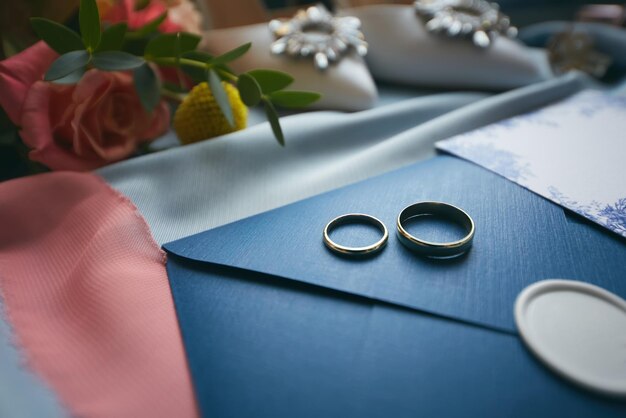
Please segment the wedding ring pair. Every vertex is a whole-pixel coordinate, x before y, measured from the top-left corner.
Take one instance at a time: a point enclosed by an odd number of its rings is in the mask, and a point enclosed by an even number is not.
[[[473,219],[463,210],[448,203],[429,201],[423,201],[411,205],[403,209],[397,217],[396,226],[398,239],[405,247],[418,254],[429,257],[438,258],[448,258],[458,256],[468,251],[471,247],[474,235],[475,227]],[[323,239],[326,246],[332,251],[338,254],[350,256],[367,256],[375,254],[381,251],[387,243],[389,235],[388,231],[384,223],[378,219],[370,215],[358,213],[352,213],[339,216],[328,223],[323,232]],[[408,221],[418,216],[436,215],[447,219],[463,226],[467,233],[464,237],[459,240],[450,242],[433,242],[418,238],[407,231],[406,225]],[[377,227],[382,234],[381,238],[373,244],[361,247],[351,247],[338,244],[330,238],[330,233],[339,226],[352,223],[364,223]]]

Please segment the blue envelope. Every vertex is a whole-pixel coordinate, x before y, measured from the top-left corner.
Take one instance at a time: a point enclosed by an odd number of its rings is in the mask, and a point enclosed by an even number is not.
[[[526,352],[515,331],[512,306],[518,293],[529,284],[547,278],[574,279],[594,283],[626,298],[626,243],[521,187],[470,163],[442,155],[431,160],[164,245],[168,253],[168,272],[199,405],[204,416],[364,416],[607,416],[625,416],[626,404],[585,393],[553,375]],[[477,228],[473,249],[464,257],[445,261],[420,258],[402,247],[392,234],[387,248],[377,257],[357,261],[333,256],[322,243],[321,230],[332,217],[351,212],[366,212],[379,218],[393,231],[396,216],[403,207],[418,200],[440,200],[460,206],[473,216]]]

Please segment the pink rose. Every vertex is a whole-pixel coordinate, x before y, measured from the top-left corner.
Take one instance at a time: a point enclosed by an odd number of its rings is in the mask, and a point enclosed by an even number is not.
[[[57,55],[41,42],[28,49],[0,63],[0,103],[14,123],[22,128],[20,132],[23,142],[32,149],[28,158],[42,163],[54,170],[69,170],[82,171],[94,169],[130,156],[141,143],[147,142],[164,133],[169,127],[169,110],[165,102],[161,102],[151,114],[145,111],[134,88],[132,77],[129,73],[89,70],[76,85],[58,85],[42,81],[43,74]]]
[[[147,5],[139,10],[136,10],[136,6],[137,0],[99,0],[99,7],[103,22],[112,23],[127,22],[129,28],[135,30],[155,19],[166,11],[168,12],[167,17],[159,27],[159,31],[163,33],[169,33],[182,31],[201,35],[202,17],[200,13],[192,1],[188,0],[150,0]]]
[[[101,20],[108,23],[126,22],[130,29],[137,29],[155,19],[165,12],[168,9],[164,3],[157,1],[150,1],[147,6],[139,10],[135,10],[135,0],[118,0],[115,4],[102,13]],[[167,17],[164,22],[158,27],[159,31],[163,33],[178,32],[183,30],[180,25],[175,24]]]
[[[172,1],[168,6],[168,19],[176,25],[179,25],[183,31],[198,35],[202,35],[202,16],[193,2],[189,0],[180,0],[176,1]]]
[[[139,10],[135,10],[138,0],[101,0],[100,8],[102,21],[111,24],[125,22],[131,30],[135,30],[154,20],[167,11],[168,15],[158,28],[161,33],[188,32],[200,35],[202,19],[200,14],[192,3],[188,0],[150,0],[147,5]],[[173,84],[183,83],[186,88],[191,89],[194,84],[188,76],[172,67],[158,67],[161,79]]]

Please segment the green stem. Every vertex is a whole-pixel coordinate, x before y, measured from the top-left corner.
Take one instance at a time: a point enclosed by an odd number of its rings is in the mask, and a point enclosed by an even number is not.
[[[180,103],[184,100],[185,96],[181,94],[172,91],[164,88],[162,88],[161,91],[161,95],[166,98]]]
[[[172,66],[177,67],[181,65],[187,65],[193,67],[204,69],[209,69],[213,68],[221,77],[231,82],[236,84],[238,80],[238,77],[230,73],[219,68],[215,68],[208,64],[207,63],[186,58],[166,57],[159,57],[155,58],[146,58],[146,60],[154,63],[158,65],[168,66]]]
[[[238,79],[238,77],[226,71],[219,69],[215,69],[220,76],[230,81],[235,84],[237,83]]]
[[[207,67],[206,63],[186,58],[180,58],[178,59],[174,57],[159,57],[155,58],[145,58],[149,61],[159,65],[168,66],[177,66],[180,64],[182,64],[198,68],[206,69]]]

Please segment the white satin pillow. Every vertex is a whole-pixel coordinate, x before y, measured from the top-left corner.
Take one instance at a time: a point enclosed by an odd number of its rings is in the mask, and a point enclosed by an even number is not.
[[[547,79],[552,77],[552,72],[544,49],[529,48],[517,41],[499,36],[488,49],[477,48],[470,40],[448,38],[443,35],[428,33],[421,19],[417,16],[413,6],[395,5],[376,5],[343,10],[341,14],[359,17],[362,23],[362,30],[369,45],[369,50],[366,60],[374,79],[385,81],[422,86],[450,88],[475,88],[493,90],[503,90],[519,87]]]
[[[319,109],[332,109],[354,111],[363,110],[372,107],[378,96],[376,86],[363,59],[354,52],[348,54],[338,62],[330,65],[325,71],[320,71],[315,68],[312,59],[297,59],[280,55],[273,55],[270,51],[270,46],[274,39],[266,23],[253,25],[209,31],[203,35],[202,48],[215,55],[223,53],[247,42],[252,42],[252,46],[249,52],[237,60],[229,64],[236,72],[243,72],[254,69],[271,69],[286,72],[295,78],[294,83],[287,89],[296,90],[314,91],[322,94],[322,98],[311,107]]]

